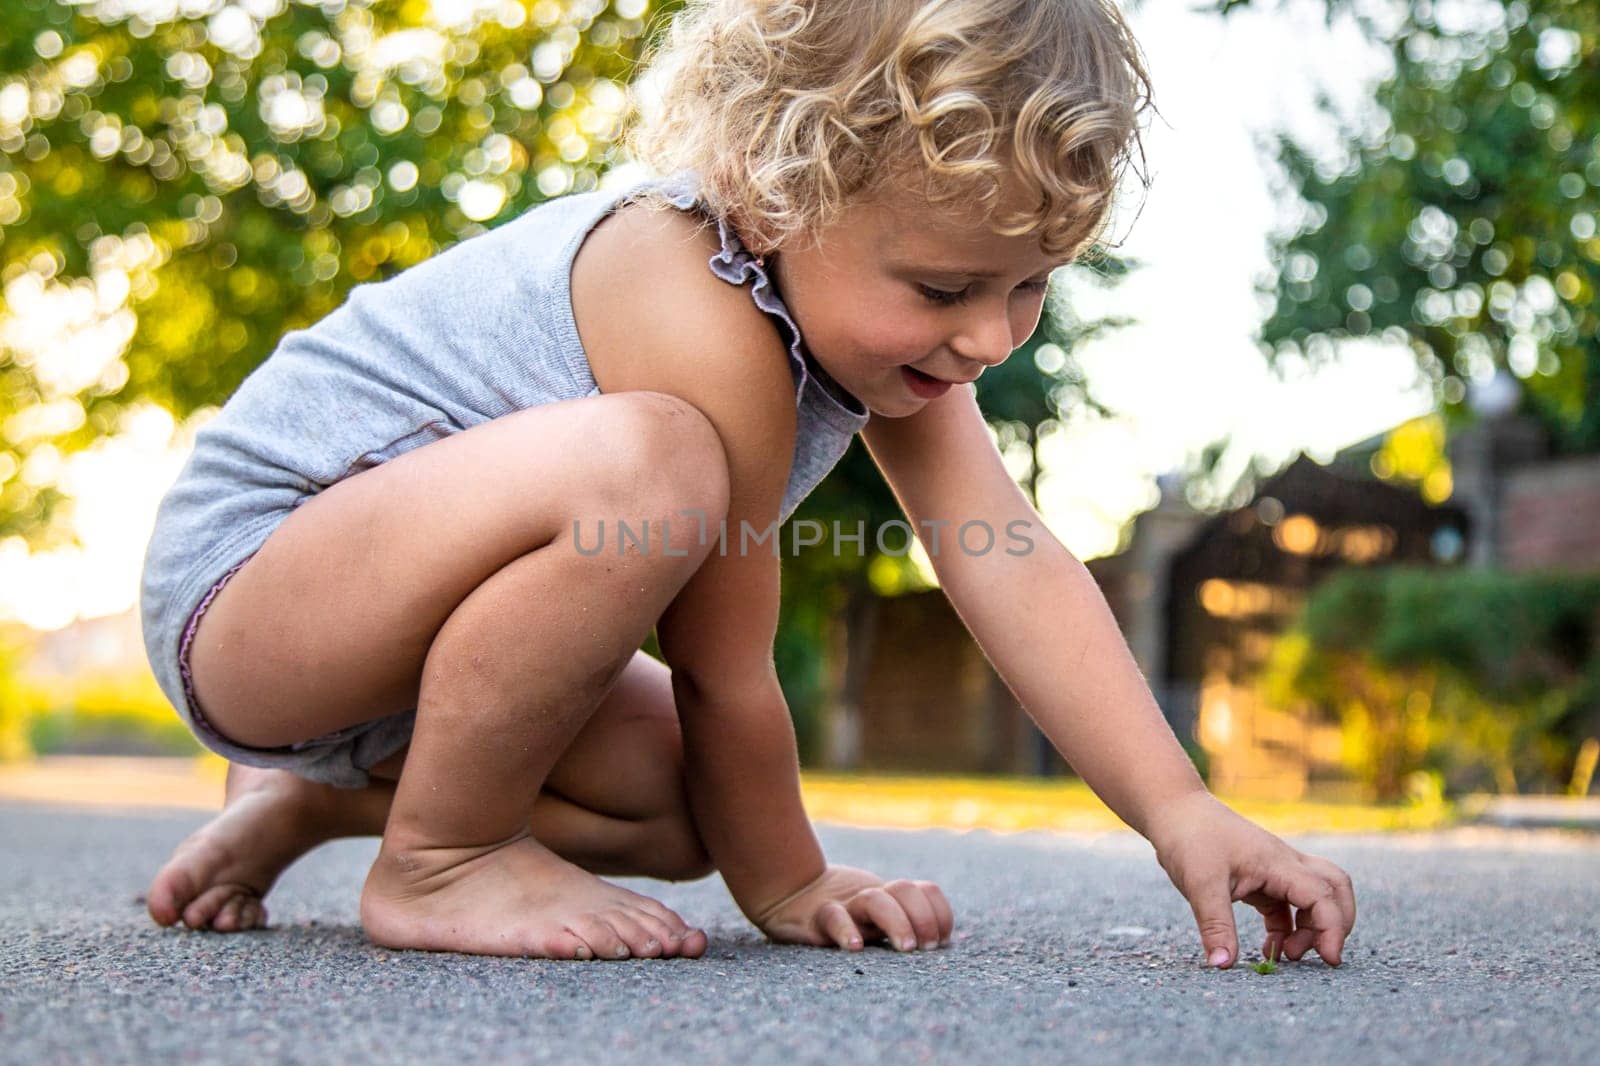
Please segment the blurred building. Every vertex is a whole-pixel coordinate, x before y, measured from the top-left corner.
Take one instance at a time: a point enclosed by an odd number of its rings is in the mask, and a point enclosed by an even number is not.
[[[1265,706],[1256,696],[1252,685],[1279,634],[1295,619],[1314,585],[1343,568],[1396,564],[1451,565],[1461,562],[1470,524],[1460,505],[1429,506],[1412,490],[1375,479],[1362,457],[1371,441],[1323,466],[1303,456],[1263,483],[1247,506],[1200,520],[1177,547],[1165,551],[1136,527],[1132,549],[1106,562],[1104,587],[1178,736],[1193,739],[1206,752],[1211,786],[1222,792],[1297,797],[1319,782],[1325,792],[1343,780],[1339,726],[1296,709]],[[1175,527],[1187,507],[1169,493],[1155,512],[1158,522]],[[1148,574],[1161,590],[1161,602],[1136,597],[1131,576]],[[1158,513],[1169,510],[1177,515],[1163,520]]]
[[[122,676],[148,670],[138,610],[131,609],[117,614],[79,619],[57,630],[39,631],[18,625],[8,627],[7,633],[28,649],[22,669],[29,677],[43,682],[68,680],[91,675]]]
[[[823,764],[829,768],[941,773],[1056,774],[1069,768],[1029,720],[939,588],[892,597],[863,593],[855,598],[834,630],[835,643],[830,655],[832,698],[825,723]]]
[[[1535,420],[1491,411],[1448,443],[1454,491],[1445,506],[1428,506],[1412,488],[1379,480],[1371,470],[1382,436],[1352,445],[1325,466],[1302,456],[1258,487],[1250,503],[1230,512],[1206,515],[1185,502],[1177,479],[1164,476],[1160,504],[1137,518],[1126,550],[1088,564],[1179,739],[1203,749],[1214,789],[1286,798],[1344,791],[1338,726],[1301,710],[1261,706],[1250,685],[1271,646],[1318,582],[1342,568],[1391,564],[1591,569],[1600,566],[1600,456],[1551,460],[1543,428]],[[847,613],[835,649],[837,698],[830,715],[826,761],[833,767],[1049,774],[1068,769],[1021,710],[939,590],[888,599],[866,596]]]
[[[1338,777],[1339,739],[1337,727],[1254,705],[1247,685],[1278,634],[1296,614],[1308,590],[1324,576],[1346,566],[1459,559],[1467,520],[1460,507],[1429,508],[1414,492],[1378,481],[1348,457],[1327,468],[1303,457],[1261,485],[1251,505],[1211,516],[1185,503],[1177,480],[1163,477],[1161,502],[1136,519],[1127,550],[1088,563],[1155,696],[1179,738],[1207,749],[1213,786],[1224,792],[1303,793],[1311,777]],[[859,665],[839,677],[842,695],[829,760],[837,767],[1054,774],[1068,769],[1026,716],[938,589],[890,599],[871,597],[854,612],[854,638],[843,648],[846,665],[853,650]]]

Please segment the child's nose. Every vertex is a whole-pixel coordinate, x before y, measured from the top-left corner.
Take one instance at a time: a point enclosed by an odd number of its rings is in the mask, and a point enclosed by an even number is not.
[[[1009,314],[986,313],[977,315],[967,321],[960,332],[950,342],[951,349],[964,359],[987,366],[1000,365],[1025,338],[1015,338]],[[975,367],[965,375],[972,377],[980,368]]]

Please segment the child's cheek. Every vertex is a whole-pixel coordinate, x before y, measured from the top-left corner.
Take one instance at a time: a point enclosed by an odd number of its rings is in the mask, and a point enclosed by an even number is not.
[[[924,361],[938,350],[942,342],[939,331],[930,329],[923,316],[908,314],[887,304],[881,304],[876,309],[863,311],[852,327],[853,341],[851,347],[879,367],[891,367]]]

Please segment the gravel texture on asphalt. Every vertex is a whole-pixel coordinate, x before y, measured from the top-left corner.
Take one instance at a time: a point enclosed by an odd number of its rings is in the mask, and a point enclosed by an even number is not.
[[[770,944],[742,918],[717,877],[691,883],[612,879],[664,902],[711,936],[702,959],[559,962],[381,950],[358,927],[358,894],[377,839],[337,841],[292,866],[269,897],[270,928],[237,935],[157,928],[144,912],[142,891],[174,845],[205,818],[196,812],[114,813],[10,802],[0,808],[0,1060],[16,1063],[405,1061],[471,1063],[559,1060],[766,1063],[984,1062],[1262,1062],[1593,1063],[1600,1060],[1600,836],[1484,829],[1382,837],[1293,838],[1292,843],[1341,863],[1356,881],[1360,919],[1338,970],[1311,956],[1264,976],[1241,964],[1226,972],[1204,968],[1190,911],[1137,835],[875,830],[819,825],[829,860],[940,884],[957,911],[951,947],[906,955],[875,945],[860,953]],[[1236,904],[1246,963],[1259,957],[1260,917]]]

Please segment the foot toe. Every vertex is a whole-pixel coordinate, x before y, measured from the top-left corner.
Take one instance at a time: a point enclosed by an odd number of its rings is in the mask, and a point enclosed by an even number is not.
[[[688,958],[697,958],[703,955],[708,947],[708,937],[704,931],[696,929],[690,932],[688,936],[681,942],[679,949],[681,957]]]
[[[662,938],[643,921],[641,912],[623,910],[606,912],[606,919],[622,938],[632,956],[644,958],[658,958],[663,950]]]
[[[693,930],[681,917],[669,908],[655,900],[644,896],[638,896],[635,907],[646,915],[653,917],[659,922],[667,936],[664,944],[680,944],[692,934]]]
[[[212,886],[203,892],[186,906],[183,911],[183,920],[185,925],[193,929],[209,928],[223,906],[233,896],[237,894],[237,886],[226,884]]]
[[[681,943],[672,938],[672,927],[652,914],[641,909],[630,913],[630,917],[647,932],[648,936],[658,944],[658,950],[652,953],[652,957],[674,957],[678,952]]]
[[[542,947],[535,953],[552,959],[569,959],[577,961],[586,961],[593,958],[593,952],[584,938],[570,929],[563,929],[545,937]]]
[[[602,915],[590,914],[575,920],[569,927],[579,934],[588,945],[596,959],[620,959],[628,957],[629,951],[627,944],[615,928]]]
[[[159,871],[146,893],[147,909],[154,921],[163,926],[171,926],[179,921],[185,908],[192,902],[198,891],[190,874],[185,869],[168,866]]]
[[[229,899],[223,906],[217,917],[213,921],[213,928],[229,932],[238,931],[248,927],[244,916],[245,908],[251,899],[248,895],[240,894]]]
[[[250,929],[265,928],[267,919],[267,913],[263,902],[255,897],[246,902],[245,909],[246,923],[244,927]]]
[[[635,893],[630,901],[634,908],[652,916],[666,925],[670,931],[687,934],[689,928],[687,923],[674,911],[652,898]]]

